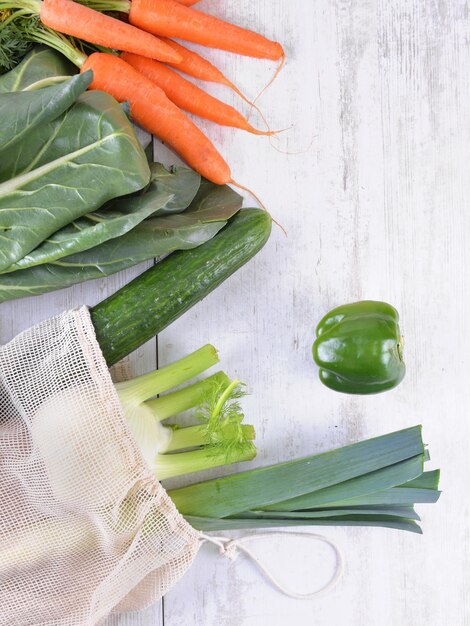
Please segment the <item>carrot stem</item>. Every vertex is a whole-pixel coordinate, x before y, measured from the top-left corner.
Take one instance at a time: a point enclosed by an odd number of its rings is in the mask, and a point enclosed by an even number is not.
[[[129,13],[131,6],[130,1],[126,0],[75,0],[79,3],[97,11],[104,12],[108,11],[112,12]]]
[[[36,43],[44,44],[58,51],[71,61],[76,66],[80,69],[87,59],[87,55],[83,53],[74,46],[67,37],[43,25],[39,27],[33,27],[24,31],[25,38]]]
[[[31,13],[38,14],[40,10],[41,4],[41,0],[16,0],[18,1],[6,2],[1,2],[0,7],[2,10],[7,9],[19,9],[26,10]]]
[[[21,10],[16,10],[13,12],[5,19],[0,20],[0,31],[7,27],[9,24],[20,17],[27,16],[31,16],[31,11],[28,9],[23,9]],[[0,9],[3,10],[3,6],[0,4]]]
[[[84,40],[91,43],[116,49],[123,50],[164,61],[178,62],[182,59],[176,52],[159,38],[132,25],[71,0],[42,0],[39,16],[43,24],[61,33]]]

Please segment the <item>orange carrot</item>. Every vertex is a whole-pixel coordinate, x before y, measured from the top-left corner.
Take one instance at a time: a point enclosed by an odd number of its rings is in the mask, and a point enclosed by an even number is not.
[[[182,72],[198,79],[224,85],[230,88],[245,101],[251,105],[252,103],[220,70],[206,59],[197,53],[188,49],[171,39],[163,38],[161,39],[176,51],[181,57],[180,63],[167,63]]]
[[[184,5],[187,6],[191,6],[197,3],[200,0],[178,0],[179,3]]]
[[[81,67],[81,73],[91,68],[94,78],[90,88],[105,91],[121,102],[128,101],[133,119],[148,131],[167,143],[194,169],[206,178],[217,184],[224,184],[232,182],[230,168],[211,142],[175,104],[170,101],[161,89],[122,59],[106,53],[92,53]]]
[[[252,31],[234,25],[181,4],[176,0],[134,0],[130,3],[129,18],[130,23],[142,29],[157,35],[180,38],[207,46],[221,49],[252,57],[279,60],[285,56],[282,46],[278,43],[270,40]]]
[[[202,56],[171,39],[162,37],[162,40],[181,56],[181,61],[177,64],[168,63],[171,65],[178,66],[179,70],[198,79],[226,85],[232,87],[232,84],[219,69]]]
[[[251,125],[241,113],[231,106],[210,95],[168,67],[157,61],[129,53],[125,53],[120,57],[162,89],[170,100],[180,108],[200,117],[207,119],[221,125],[238,128],[259,135],[272,135],[272,132],[258,130]]]
[[[40,16],[42,23],[50,28],[65,34],[82,39],[88,42],[112,48],[129,51],[149,57],[177,64],[181,59],[179,54],[172,48],[156,37],[133,26],[70,0],[44,0],[41,5]]]

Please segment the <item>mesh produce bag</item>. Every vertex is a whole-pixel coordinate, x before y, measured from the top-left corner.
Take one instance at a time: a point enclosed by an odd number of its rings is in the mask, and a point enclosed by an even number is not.
[[[185,521],[143,460],[129,430],[107,367],[96,339],[88,310],[84,307],[46,321],[21,334],[0,350],[0,624],[9,626],[46,625],[56,626],[75,625],[93,626],[102,623],[111,612],[136,610],[152,603],[169,590],[189,567],[199,548],[201,535]]]

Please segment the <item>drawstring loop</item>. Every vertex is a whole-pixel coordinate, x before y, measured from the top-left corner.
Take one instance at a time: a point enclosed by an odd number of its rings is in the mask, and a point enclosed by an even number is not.
[[[207,542],[218,546],[220,554],[234,562],[241,552],[250,557],[260,570],[276,589],[287,596],[297,599],[310,599],[326,593],[332,590],[338,583],[343,575],[344,567],[344,557],[338,545],[332,540],[322,535],[309,533],[295,532],[280,531],[276,532],[250,534],[237,539],[233,539],[222,536],[211,536],[203,534],[200,535],[201,544]],[[323,542],[327,544],[333,549],[336,559],[336,563],[335,570],[330,580],[321,588],[308,593],[299,593],[288,588],[275,577],[267,566],[263,564],[257,556],[245,545],[247,542],[267,537],[271,538],[276,537],[287,537],[305,538]]]

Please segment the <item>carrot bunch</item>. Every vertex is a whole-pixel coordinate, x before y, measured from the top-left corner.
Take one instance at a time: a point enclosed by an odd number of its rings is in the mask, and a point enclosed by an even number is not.
[[[50,0],[0,0],[0,8],[7,1],[9,9],[19,8],[23,17],[26,10],[39,16],[44,32],[37,40],[57,48],[84,71],[92,69],[94,78],[90,88],[106,91],[119,101],[128,101],[133,120],[154,135],[166,142],[193,168],[206,178],[218,184],[234,183],[229,166],[210,140],[186,115],[186,111],[220,124],[237,128],[259,135],[270,135],[272,131],[262,131],[253,127],[244,116],[233,107],[213,97],[171,68],[198,79],[226,85],[249,102],[239,89],[212,64],[200,55],[173,41],[172,37],[257,58],[284,61],[285,55],[281,45],[259,34],[224,21],[191,8],[198,0]],[[66,45],[64,35],[79,39],[110,51],[93,53],[87,57],[70,42]],[[104,13],[113,11],[128,15],[126,22]],[[60,33],[60,39],[54,39],[53,32]]]

